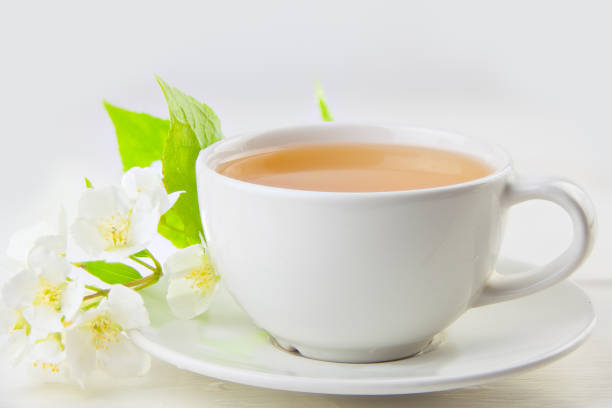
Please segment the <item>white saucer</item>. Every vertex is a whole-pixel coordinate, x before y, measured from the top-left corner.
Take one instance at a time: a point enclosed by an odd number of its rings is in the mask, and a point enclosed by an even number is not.
[[[154,327],[131,333],[136,344],[154,356],[178,367],[204,375],[238,383],[274,389],[319,393],[372,395],[417,393],[444,390],[483,383],[537,367],[566,355],[583,343],[594,326],[595,317],[592,305],[586,294],[574,284],[567,281],[525,298],[470,310],[436,339],[429,351],[414,357],[386,363],[364,364],[346,364],[317,361],[287,352],[274,345],[265,331],[256,328],[228,294],[223,290],[205,317],[190,321],[172,320],[169,310],[159,298],[164,286],[144,294]],[[525,270],[525,265],[510,261],[502,261],[498,269],[502,273],[511,273],[516,270]]]

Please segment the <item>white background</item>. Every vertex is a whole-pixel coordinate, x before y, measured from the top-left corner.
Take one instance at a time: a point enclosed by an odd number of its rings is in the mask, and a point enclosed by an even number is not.
[[[409,124],[446,129],[498,142],[512,154],[520,174],[559,175],[575,180],[590,192],[599,211],[602,237],[610,228],[612,123],[609,119],[612,99],[611,7],[604,2],[580,1],[505,1],[339,2],[318,0],[305,2],[278,1],[170,2],[10,2],[0,10],[0,110],[1,128],[0,173],[3,188],[0,245],[5,246],[12,231],[32,223],[33,218],[45,215],[61,201],[72,207],[86,175],[98,185],[116,182],[121,171],[112,128],[100,100],[166,117],[163,97],[154,80],[154,74],[211,105],[219,113],[226,136],[252,129],[318,121],[312,86],[317,78],[323,83],[334,115],[340,120],[362,120]],[[551,258],[569,241],[569,223],[560,210],[545,204],[528,204],[512,211],[504,253],[539,263]],[[538,222],[525,223],[525,217],[536,214]],[[592,259],[608,257],[595,249]],[[598,274],[595,269],[582,274]]]
[[[591,1],[305,1],[133,2],[108,0],[103,2],[3,2],[0,6],[0,150],[1,210],[0,247],[6,246],[11,232],[53,212],[61,201],[72,209],[87,175],[97,186],[117,182],[121,172],[112,126],[101,104],[102,98],[126,108],[166,116],[166,108],[154,75],[208,103],[220,116],[226,135],[255,129],[318,121],[313,84],[317,78],[323,84],[336,119],[410,124],[450,130],[500,143],[513,155],[518,172],[525,175],[560,175],[573,180],[590,192],[598,211],[600,223],[599,240],[590,259],[575,277],[596,286],[609,284],[610,254],[612,222],[612,120],[611,3]],[[567,245],[571,231],[566,215],[547,203],[527,203],[511,211],[504,251],[508,255],[535,262],[547,261]],[[27,393],[14,389],[12,396],[29,396],[34,407],[41,392]],[[553,388],[557,377],[548,377]]]

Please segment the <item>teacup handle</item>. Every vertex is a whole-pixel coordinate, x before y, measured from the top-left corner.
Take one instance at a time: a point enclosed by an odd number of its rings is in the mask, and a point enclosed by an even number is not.
[[[563,280],[573,273],[587,257],[593,245],[596,228],[596,220],[594,207],[592,202],[585,192],[575,184],[565,180],[556,179],[537,182],[526,180],[520,180],[509,182],[502,196],[502,206],[508,207],[526,201],[536,199],[548,200],[562,207],[570,216],[573,226],[573,238],[571,244],[563,253],[546,265],[537,267],[530,271],[515,275],[504,275],[494,272],[473,304],[474,307],[500,302],[524,296],[542,290]]]

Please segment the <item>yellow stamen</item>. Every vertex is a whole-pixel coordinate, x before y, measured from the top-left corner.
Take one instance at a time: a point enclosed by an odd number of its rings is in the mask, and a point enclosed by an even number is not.
[[[97,350],[107,350],[112,342],[118,343],[119,339],[119,336],[122,330],[120,325],[115,323],[105,314],[100,314],[85,324],[84,327],[90,330],[92,335],[92,342]]]
[[[44,371],[48,371],[54,374],[59,373],[60,371],[58,364],[52,363],[43,362],[39,361],[36,361],[31,364],[36,368],[39,367]]]
[[[127,216],[118,211],[115,215],[112,215],[105,218],[100,218],[98,224],[98,230],[103,239],[107,242],[110,249],[120,247],[127,245],[129,234],[130,219],[128,214]]]
[[[41,306],[43,305],[52,307],[54,310],[59,311],[61,308],[61,297],[64,289],[66,285],[63,283],[59,285],[55,285],[43,278],[39,276],[39,281],[37,287],[36,293],[32,304],[36,306]]]
[[[212,265],[206,256],[204,256],[204,261],[203,265],[199,268],[191,271],[185,276],[186,279],[191,280],[190,287],[200,294],[203,294],[212,289],[219,280],[220,278],[216,273]]]
[[[39,360],[32,362],[33,367],[39,367],[43,371],[48,371],[51,373],[55,374],[60,372],[60,368],[58,364],[54,363],[46,362]],[[39,344],[43,342],[49,341],[53,341],[57,343],[58,347],[64,352],[64,346],[61,340],[61,333],[50,333],[46,338],[37,340],[34,344]]]

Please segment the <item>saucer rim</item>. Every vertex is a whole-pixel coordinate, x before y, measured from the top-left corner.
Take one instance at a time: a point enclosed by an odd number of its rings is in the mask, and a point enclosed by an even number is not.
[[[191,357],[150,340],[141,329],[130,330],[129,334],[136,345],[157,358],[177,367],[202,375],[245,385],[286,391],[340,395],[396,395],[448,390],[486,383],[521,372],[529,371],[562,358],[578,348],[588,339],[596,324],[597,320],[592,301],[584,290],[572,281],[567,280],[558,284],[572,286],[584,299],[590,307],[591,320],[572,340],[527,362],[522,362],[499,369],[474,374],[458,375],[447,377],[431,376],[399,378],[360,378],[356,379],[338,378],[323,379],[310,376],[293,376],[262,372],[241,368],[236,368]],[[330,364],[357,365],[363,364],[321,362]]]

